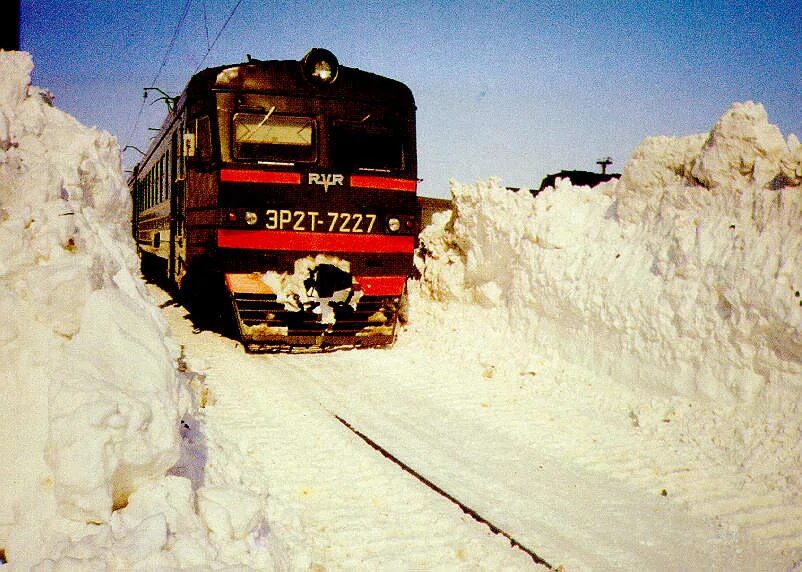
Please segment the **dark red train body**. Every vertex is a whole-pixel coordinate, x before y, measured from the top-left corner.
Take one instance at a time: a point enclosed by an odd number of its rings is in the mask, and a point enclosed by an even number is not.
[[[131,179],[136,242],[143,255],[164,260],[168,278],[180,287],[197,291],[218,279],[225,283],[242,340],[249,349],[385,345],[394,339],[399,303],[410,273],[419,224],[414,99],[409,89],[400,82],[338,64],[331,52],[315,48],[301,61],[250,61],[236,65],[207,69],[193,75]],[[319,281],[336,274],[338,291]]]

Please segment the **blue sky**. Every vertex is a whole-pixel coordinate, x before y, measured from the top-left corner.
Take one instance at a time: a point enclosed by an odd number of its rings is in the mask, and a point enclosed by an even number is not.
[[[175,96],[198,68],[244,61],[246,52],[260,59],[300,59],[310,47],[328,47],[342,63],[398,79],[411,87],[418,106],[420,194],[447,197],[449,177],[466,183],[498,175],[509,186],[537,186],[544,175],[564,169],[597,170],[596,160],[611,155],[619,172],[636,145],[648,135],[681,135],[708,130],[733,101],[760,101],[784,134],[802,135],[802,4],[797,0],[755,3],[742,1],[616,2],[310,2],[239,0],[154,0],[148,3],[128,1],[22,0],[21,44],[35,58],[34,84],[52,90],[58,106],[86,124],[110,131],[120,142],[144,148],[165,113],[161,102],[142,108],[142,87],[154,85]],[[139,157],[134,150],[124,154],[124,166],[129,169]],[[213,45],[226,19],[240,1],[233,17]],[[186,7],[186,13],[170,50],[169,46]]]

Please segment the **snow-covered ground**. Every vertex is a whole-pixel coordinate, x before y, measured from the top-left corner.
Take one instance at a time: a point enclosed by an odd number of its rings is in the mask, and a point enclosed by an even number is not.
[[[170,295],[140,279],[129,231],[130,204],[113,138],[82,126],[50,105],[50,95],[29,86],[32,63],[26,54],[0,52],[0,305],[6,318],[0,337],[0,369],[7,396],[0,411],[0,450],[7,461],[0,472],[0,554],[10,568],[240,567],[289,569],[521,569],[563,565],[567,569],[797,569],[802,563],[802,418],[799,411],[802,375],[802,147],[794,136],[784,139],[758,104],[735,104],[705,135],[646,139],[629,161],[621,180],[587,190],[563,182],[537,196],[507,192],[496,179],[469,185],[453,182],[454,212],[441,214],[421,236],[420,280],[410,282],[410,322],[393,348],[304,355],[252,355],[216,332],[197,332]],[[391,458],[366,443],[355,431],[367,437]]]

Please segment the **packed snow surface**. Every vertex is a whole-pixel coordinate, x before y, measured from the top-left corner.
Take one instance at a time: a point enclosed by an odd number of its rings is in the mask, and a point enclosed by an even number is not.
[[[249,355],[238,343],[210,331],[197,331],[168,293],[142,283],[130,233],[130,200],[120,172],[119,150],[112,136],[84,127],[52,105],[52,95],[30,86],[31,60],[25,53],[0,53],[0,308],[6,317],[0,336],[0,374],[7,390],[0,414],[0,555],[10,568],[97,569],[234,567],[288,569],[529,569],[539,566],[524,547],[551,565],[577,569],[797,569],[802,561],[801,445],[802,337],[802,146],[793,134],[784,139],[758,103],[734,104],[705,135],[649,138],[635,151],[620,180],[589,189],[560,182],[536,196],[504,190],[498,180],[452,185],[453,211],[439,214],[422,234],[416,262],[422,277],[409,283],[409,323],[394,348],[313,355]],[[362,440],[346,423],[410,469],[405,470]]]

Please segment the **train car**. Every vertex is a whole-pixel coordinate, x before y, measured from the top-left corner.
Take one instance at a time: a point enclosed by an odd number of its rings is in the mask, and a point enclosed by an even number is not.
[[[238,332],[247,350],[389,345],[394,339],[407,277],[413,272],[412,259],[421,223],[417,192],[415,101],[409,88],[400,82],[339,64],[332,52],[315,47],[301,60],[250,60],[243,63],[207,69],[195,74],[179,97],[169,101],[170,113],[129,181],[134,204],[133,233],[143,258],[160,260],[169,280],[189,295],[215,290],[209,285],[224,284]]]

